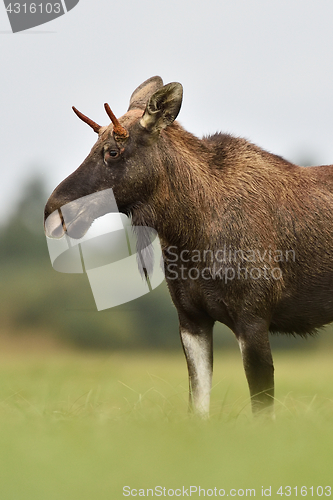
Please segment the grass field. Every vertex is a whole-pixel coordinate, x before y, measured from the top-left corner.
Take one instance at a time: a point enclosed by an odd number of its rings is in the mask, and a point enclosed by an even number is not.
[[[185,361],[181,353],[128,353],[98,354],[63,352],[38,352],[2,353],[0,360],[0,500],[122,499],[123,491],[130,496],[166,496],[170,495],[197,498],[222,495],[229,496],[263,496],[262,487],[267,495],[271,486],[271,498],[296,497],[316,498],[329,496],[328,486],[333,486],[333,353],[320,351],[297,354],[275,354],[276,378],[276,422],[268,422],[261,418],[252,420],[246,384],[238,352],[217,353],[215,357],[214,387],[212,393],[212,418],[204,423],[187,415],[187,381]]]

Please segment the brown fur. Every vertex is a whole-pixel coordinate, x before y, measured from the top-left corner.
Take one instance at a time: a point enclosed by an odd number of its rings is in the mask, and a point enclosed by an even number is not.
[[[168,286],[179,316],[181,336],[189,370],[191,394],[197,411],[206,413],[212,366],[212,331],[215,320],[224,323],[233,330],[240,345],[254,409],[271,405],[273,401],[273,366],[268,337],[268,331],[305,335],[333,320],[333,166],[299,167],[261,149],[245,140],[222,134],[199,139],[184,130],[174,119],[179,111],[181,96],[179,84],[172,84],[161,88],[161,80],[152,78],[133,93],[129,112],[118,121],[128,130],[129,138],[120,150],[111,126],[104,128],[90,154],[80,167],[56,188],[46,205],[45,218],[64,204],[96,191],[112,187],[120,211],[132,215],[134,225],[148,226],[157,230],[162,246]],[[202,256],[206,252],[210,257],[209,262],[191,261],[192,277],[181,275],[182,256],[194,254]],[[109,150],[119,150],[119,156],[114,160],[100,154]],[[224,257],[221,261],[216,255],[224,249]],[[87,217],[87,228],[92,221]],[[147,103],[145,110],[142,101]]]

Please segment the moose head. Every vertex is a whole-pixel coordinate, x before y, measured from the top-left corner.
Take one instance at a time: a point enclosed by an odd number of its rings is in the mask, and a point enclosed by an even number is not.
[[[74,238],[82,237],[95,219],[107,213],[109,205],[107,199],[103,200],[103,191],[112,188],[120,212],[129,215],[137,205],[147,202],[156,192],[156,185],[161,181],[157,164],[161,153],[159,139],[162,131],[174,122],[179,112],[182,101],[182,86],[178,82],[164,85],[160,77],[153,77],[138,87],[132,95],[127,113],[118,120],[107,103],[104,106],[112,124],[102,127],[73,107],[74,112],[98,134],[98,138],[90,153],[81,165],[54,190],[45,207],[45,231],[48,237],[61,237],[65,232]],[[64,221],[61,208],[71,202],[70,212]],[[98,198],[90,197],[88,202],[82,198],[94,193],[99,193]]]

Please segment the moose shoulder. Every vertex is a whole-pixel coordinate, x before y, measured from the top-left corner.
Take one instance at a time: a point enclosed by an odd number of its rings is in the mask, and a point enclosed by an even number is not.
[[[212,336],[214,323],[218,320],[231,328],[239,343],[254,410],[272,406],[274,393],[273,364],[269,341],[269,331],[306,336],[333,319],[333,166],[307,167],[296,166],[244,140],[223,133],[200,139],[186,131],[175,121],[182,103],[182,87],[178,82],[165,85],[159,77],[153,77],[138,87],[132,95],[127,113],[118,120],[106,104],[105,108],[111,120],[111,125],[102,127],[75,109],[77,115],[98,133],[98,139],[85,161],[54,190],[45,207],[45,230],[49,237],[60,237],[66,230],[71,236],[79,238],[87,231],[94,219],[105,213],[102,206],[89,210],[78,201],[71,220],[65,224],[61,216],[61,206],[90,194],[112,188],[119,211],[132,216],[133,225],[153,227],[158,233],[162,247],[167,284],[179,317],[180,333],[189,371],[190,399],[196,412],[204,416],[208,414],[213,365]]]

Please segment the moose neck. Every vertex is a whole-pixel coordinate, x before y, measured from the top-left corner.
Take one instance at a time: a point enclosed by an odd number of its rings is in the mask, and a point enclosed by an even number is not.
[[[214,212],[211,200],[211,194],[217,181],[216,177],[211,174],[209,165],[212,159],[210,151],[204,142],[187,132],[175,123],[163,132],[157,147],[159,151],[159,180],[157,188],[150,197],[148,201],[136,209],[133,214],[133,223],[152,227],[157,230],[162,244],[166,246],[175,245],[179,248],[196,248],[200,245],[204,247],[208,240]]]

